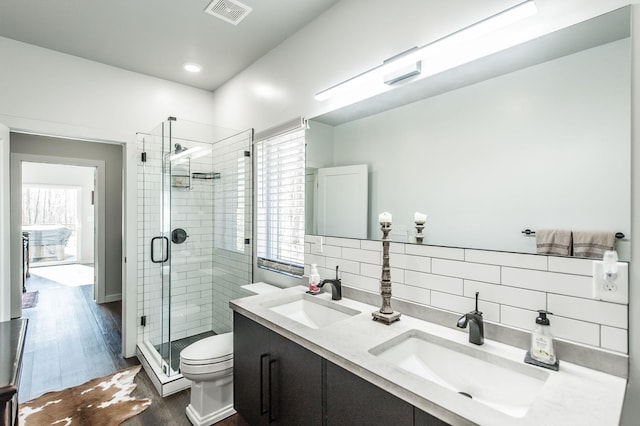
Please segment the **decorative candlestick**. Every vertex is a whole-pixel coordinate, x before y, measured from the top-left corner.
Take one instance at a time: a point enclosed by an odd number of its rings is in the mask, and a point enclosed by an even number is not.
[[[415,227],[417,231],[415,238],[416,238],[416,243],[418,244],[422,244],[424,236],[422,232],[425,226],[425,225],[416,223]]]
[[[416,241],[418,244],[422,244],[424,236],[422,232],[425,226],[424,225],[426,221],[428,215],[417,212],[415,212],[414,217],[415,226],[417,231],[416,237]]]
[[[388,325],[395,321],[399,320],[401,314],[397,312],[394,312],[391,306],[391,285],[390,274],[389,251],[390,240],[389,235],[391,228],[391,215],[385,216],[381,213],[380,218],[381,229],[383,233],[382,243],[383,245],[383,254],[382,277],[380,283],[382,301],[382,305],[379,311],[372,312],[373,321],[374,320],[380,321]]]

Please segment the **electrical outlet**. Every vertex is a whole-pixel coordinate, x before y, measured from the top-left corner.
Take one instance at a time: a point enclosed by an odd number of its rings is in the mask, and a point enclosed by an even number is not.
[[[628,304],[628,263],[617,262],[618,268],[617,276],[613,279],[607,280],[604,276],[604,263],[601,261],[593,261],[593,298],[599,300],[623,304]]]

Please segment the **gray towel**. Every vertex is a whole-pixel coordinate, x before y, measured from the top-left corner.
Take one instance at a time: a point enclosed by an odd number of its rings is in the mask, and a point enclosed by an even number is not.
[[[601,259],[607,250],[614,250],[615,244],[615,233],[611,232],[596,232],[574,231],[573,234],[574,257],[591,258],[596,258]]]
[[[537,253],[541,254],[563,256],[570,256],[572,247],[572,233],[568,230],[544,229],[536,231],[536,239]]]

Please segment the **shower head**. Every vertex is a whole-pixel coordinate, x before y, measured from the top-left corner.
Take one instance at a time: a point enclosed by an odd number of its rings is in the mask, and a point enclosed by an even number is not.
[[[177,143],[173,146],[175,146],[175,154],[177,154],[181,152],[185,151],[189,148],[184,147],[179,143]]]

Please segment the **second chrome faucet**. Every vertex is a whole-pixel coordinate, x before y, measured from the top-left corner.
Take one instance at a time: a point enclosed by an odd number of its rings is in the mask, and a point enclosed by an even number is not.
[[[474,293],[476,297],[475,304],[475,310],[465,314],[458,319],[457,323],[457,327],[462,328],[466,328],[469,324],[469,342],[478,345],[482,345],[484,342],[484,330],[482,313],[478,309],[478,302],[479,292]]]

